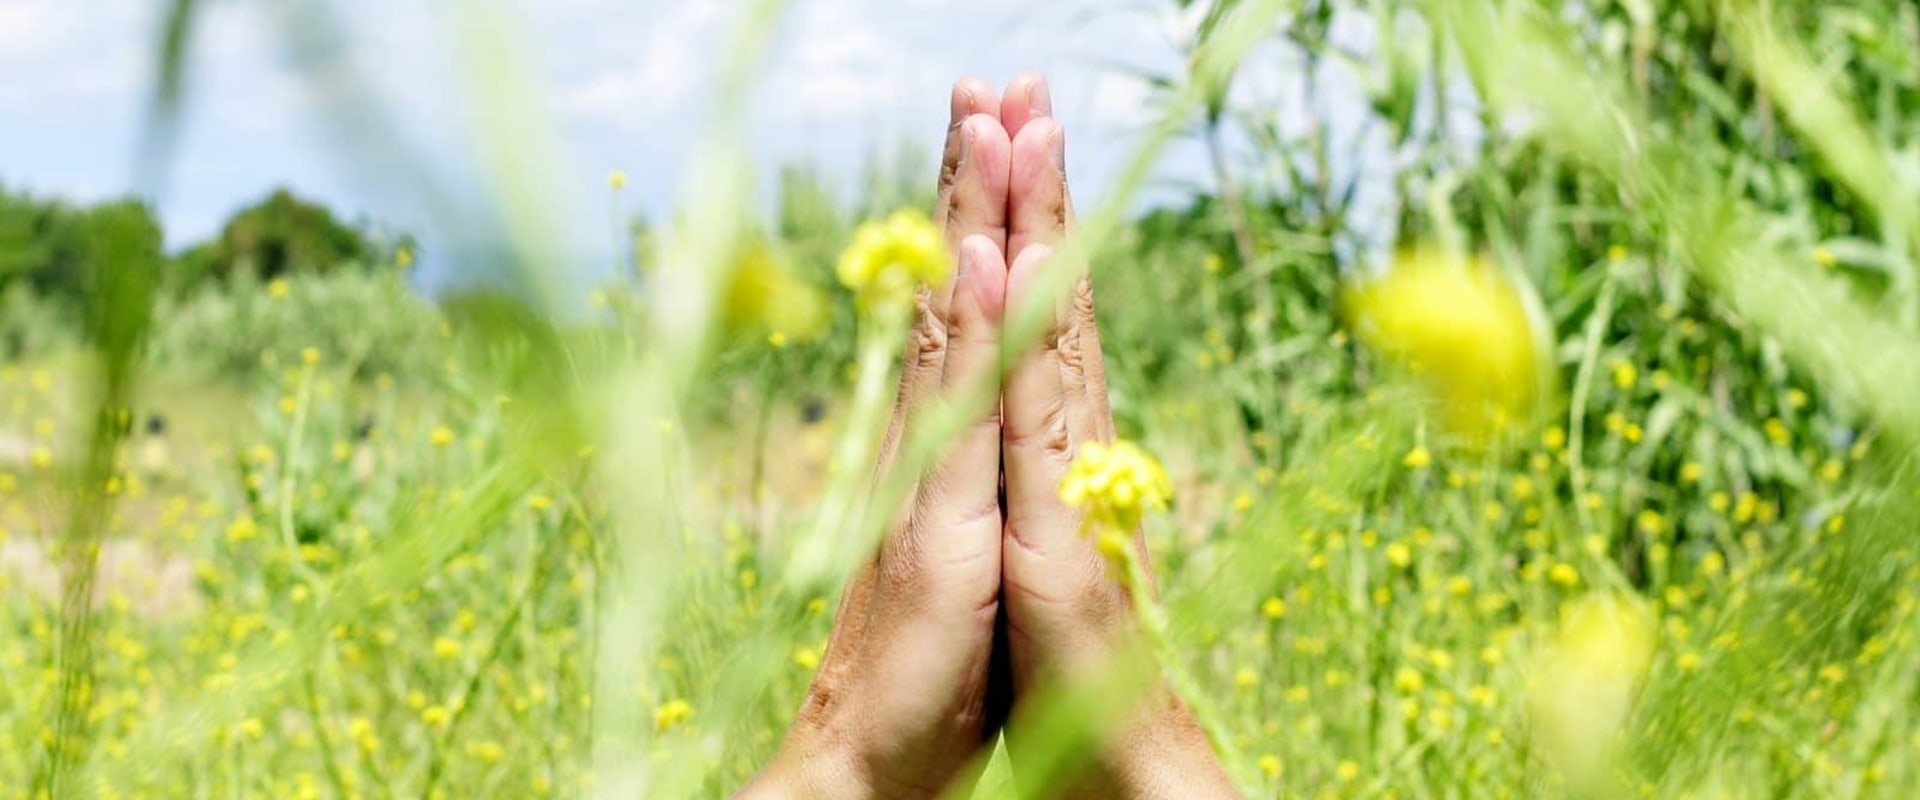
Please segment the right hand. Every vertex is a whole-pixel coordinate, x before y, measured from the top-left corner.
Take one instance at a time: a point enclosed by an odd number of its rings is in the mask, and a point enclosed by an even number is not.
[[[1011,139],[1007,253],[1014,255],[1008,273],[1007,305],[1014,308],[1035,291],[1045,269],[1068,269],[1077,273],[1067,298],[1055,304],[1051,323],[1036,347],[1024,353],[1007,377],[1002,396],[1006,518],[1001,568],[1015,698],[1029,697],[1050,680],[1070,681],[1107,663],[1118,648],[1139,635],[1127,591],[1081,528],[1081,513],[1061,501],[1058,490],[1079,447],[1089,442],[1111,442],[1115,435],[1087,265],[1049,258],[1074,221],[1065,173],[1065,133],[1053,116],[1050,92],[1043,77],[1029,73],[1016,78],[1002,96],[999,118]],[[1169,798],[1227,798],[1239,796],[1193,716],[1171,691],[1161,688],[1110,742],[1095,771],[1075,791],[1086,797]],[[1010,739],[1007,749],[1017,772],[1022,748]],[[1136,536],[1137,555],[1145,559],[1144,542]]]

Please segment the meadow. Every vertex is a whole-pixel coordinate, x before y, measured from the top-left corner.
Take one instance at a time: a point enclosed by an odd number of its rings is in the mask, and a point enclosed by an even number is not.
[[[1229,771],[1248,797],[1413,798],[1634,797],[1909,797],[1920,775],[1916,437],[1920,437],[1919,11],[1903,2],[1200,1],[1186,73],[1151,77],[1158,119],[1110,196],[1082,198],[1079,245],[1092,258],[1118,431],[1163,461],[1175,487],[1173,507],[1144,521],[1166,637],[1146,654],[1201,714]],[[4,321],[0,392],[0,797],[718,797],[735,790],[773,752],[821,659],[841,583],[879,533],[876,523],[816,531],[822,515],[891,506],[888,486],[838,479],[871,463],[870,387],[890,389],[899,341],[836,283],[833,264],[861,221],[932,202],[933,173],[881,178],[850,198],[805,169],[783,173],[772,211],[754,210],[738,120],[756,65],[744,54],[724,64],[703,181],[672,224],[620,229],[632,268],[566,308],[542,210],[503,196],[507,288],[431,302],[408,289],[409,245],[377,249],[350,270],[242,277],[186,291],[138,275],[160,256],[102,233],[77,306]],[[1355,166],[1328,117],[1288,121],[1226,89],[1258,47],[1277,49],[1305,76],[1347,69],[1363,79],[1365,127],[1391,157]],[[1103,694],[1091,690],[1039,697],[1021,718],[1047,766],[1023,777],[994,756],[978,796],[1045,796],[1095,752]],[[1129,203],[1161,146],[1191,136],[1219,147],[1214,185],[1144,214]],[[512,83],[475,101],[495,111],[482,150],[521,140]],[[779,2],[740,3],[735,53],[753,53],[776,26]],[[907,445],[908,463],[928,463],[966,420],[947,412]],[[550,180],[530,154],[490,160],[501,187]],[[1355,187],[1391,186],[1391,223],[1367,224]],[[1335,19],[1371,21],[1371,48],[1353,53],[1332,39]],[[476,11],[457,33],[482,51],[506,34]],[[1031,313],[1013,310],[1008,341],[1037,336]]]

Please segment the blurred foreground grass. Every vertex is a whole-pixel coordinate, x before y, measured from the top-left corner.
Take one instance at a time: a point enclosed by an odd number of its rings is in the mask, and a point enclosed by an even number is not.
[[[1165,460],[1177,489],[1174,510],[1146,523],[1180,671],[1191,677],[1241,757],[1230,767],[1255,797],[1905,797],[1920,774],[1913,536],[1920,505],[1909,461],[1920,431],[1913,148],[1920,21],[1907,3],[1680,2],[1585,5],[1559,16],[1529,2],[1230,3],[1200,7],[1190,73],[1162,77],[1164,124],[1143,135],[1141,170],[1168,135],[1243,132],[1257,147],[1220,162],[1220,191],[1129,221],[1119,215],[1137,172],[1087,215],[1120,430]],[[872,428],[845,398],[875,328],[831,282],[831,262],[856,222],[892,201],[833,202],[814,180],[789,172],[770,221],[744,214],[736,111],[754,65],[725,71],[717,138],[682,222],[638,236],[638,277],[596,291],[586,312],[470,297],[431,307],[400,290],[399,262],[356,275],[237,282],[140,322],[152,288],[96,278],[74,349],[20,355],[0,375],[0,797],[723,796],[768,755],[818,663],[836,590],[864,534],[840,529],[822,550],[803,534],[823,510],[856,511],[868,498],[824,491],[843,435]],[[1415,243],[1479,254],[1517,293],[1494,311],[1398,335],[1442,336],[1424,368],[1459,375],[1524,338],[1539,344],[1536,407],[1471,437],[1374,348],[1348,290]],[[1365,89],[1367,132],[1392,158],[1354,162],[1323,120],[1288,128],[1221,91],[1262,42],[1297,56],[1303,76],[1350,69]],[[530,298],[549,285],[538,216],[507,221]],[[1356,188],[1371,181],[1393,187],[1391,230],[1356,223]],[[819,303],[817,325],[790,332],[766,304],[805,293]],[[1376,40],[1357,54],[1331,35],[1335,24],[1371,24]],[[776,3],[743,12],[740,42],[766,37]],[[1072,695],[1040,728],[1078,742]],[[477,47],[499,32],[477,11],[455,26]],[[396,320],[398,356],[355,321]],[[211,344],[222,380],[178,368]],[[491,166],[506,186],[540,166],[503,157]]]

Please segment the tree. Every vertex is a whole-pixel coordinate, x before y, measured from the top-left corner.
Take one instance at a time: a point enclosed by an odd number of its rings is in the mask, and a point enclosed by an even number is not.
[[[264,200],[233,215],[215,240],[193,250],[182,259],[182,279],[190,284],[205,279],[227,281],[244,272],[264,281],[299,272],[328,272],[344,264],[366,261],[371,249],[359,231],[337,220],[326,207],[300,198],[285,189],[276,190]]]

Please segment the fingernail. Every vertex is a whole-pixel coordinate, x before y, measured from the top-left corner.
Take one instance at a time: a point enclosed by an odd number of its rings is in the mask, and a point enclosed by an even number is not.
[[[1064,174],[1066,166],[1066,142],[1063,128],[1056,125],[1049,133],[1049,150],[1053,166]]]
[[[1050,90],[1044,77],[1036,79],[1030,87],[1028,93],[1028,99],[1029,113],[1035,117],[1051,117],[1052,105]]]
[[[960,254],[954,279],[957,284],[964,281],[969,274],[975,269],[975,261],[977,257],[974,253],[974,249],[963,241],[959,248]]]
[[[973,96],[972,89],[964,85],[960,85],[955,87],[950,100],[950,124],[955,124],[964,119],[973,104]]]

